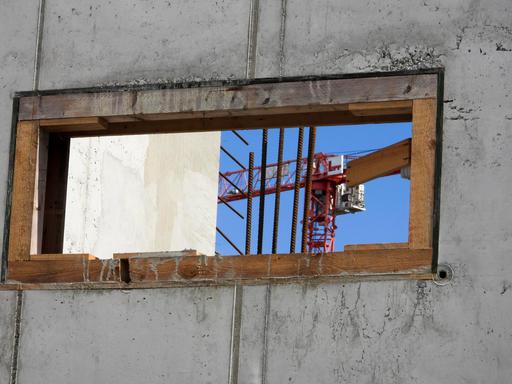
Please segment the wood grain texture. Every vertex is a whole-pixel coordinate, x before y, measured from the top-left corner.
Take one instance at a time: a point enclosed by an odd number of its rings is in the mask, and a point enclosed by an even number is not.
[[[35,194],[36,174],[38,151],[39,130],[37,122],[19,122],[17,126],[16,135],[16,143],[12,195],[12,202],[9,231],[9,238],[8,261],[14,261],[29,260],[31,247],[32,228]]]
[[[407,139],[402,141],[349,162],[347,168],[347,185],[350,187],[361,184],[379,177],[385,176],[397,172],[402,168],[410,164],[411,139]]]
[[[68,254],[59,253],[55,254],[31,254],[30,256],[30,260],[66,260],[82,260],[85,258],[88,260],[97,260],[99,259],[95,256],[90,254]]]
[[[372,244],[348,244],[343,247],[345,251],[368,250],[386,249],[390,249],[409,248],[408,243],[374,243]]]
[[[37,161],[35,182],[34,205],[32,227],[31,254],[36,254],[41,253],[41,249],[43,234],[44,212],[47,174],[48,148],[49,134],[40,130],[39,135],[38,151]]]
[[[51,283],[80,282],[87,281],[88,268],[87,266],[88,260],[86,258],[77,259],[63,260],[40,260],[12,262],[8,264],[7,280],[28,283]]]
[[[114,259],[118,259],[141,258],[156,258],[169,257],[192,256],[198,256],[202,255],[196,250],[190,249],[189,250],[175,251],[153,252],[144,252],[122,253],[114,253],[113,256]]]
[[[347,110],[355,116],[382,116],[388,114],[411,114],[412,110],[412,100],[401,100],[397,101],[382,102],[364,103],[352,103],[348,104]]]
[[[40,128],[45,131],[51,133],[56,133],[68,131],[70,130],[75,131],[90,131],[103,130],[108,128],[108,122],[104,118],[93,116],[95,117],[68,118],[60,119],[43,119],[39,120]]]
[[[120,282],[119,264],[119,260],[89,260],[89,255],[81,255],[81,257],[74,257],[67,260],[52,259],[46,260],[17,261],[9,263],[7,274],[7,282],[34,283],[76,283],[99,282]]]
[[[258,279],[318,276],[339,276],[347,274],[375,274],[382,273],[427,272],[431,265],[432,249],[412,250],[404,248],[393,249],[363,250],[330,253],[317,255],[301,254],[283,254],[261,255],[247,257],[235,256],[219,257],[195,256],[171,258],[134,258],[129,260],[130,277],[132,282],[159,281],[206,280],[241,279]]]
[[[435,99],[425,99],[421,100],[414,100],[413,105],[413,126],[412,124],[413,136],[411,146],[410,210],[409,229],[409,244],[410,248],[415,249],[428,248],[432,247],[433,225],[434,183],[436,136],[436,109],[437,107]]]
[[[296,127],[302,125],[312,126],[368,124],[403,122],[411,121],[412,112],[401,114],[388,114],[365,116],[356,116],[349,112],[342,111],[338,112],[309,112],[263,115],[255,116],[236,116],[208,118],[158,120],[144,120],[110,123],[108,130],[94,131],[73,131],[72,127],[65,133],[72,137],[146,134],[159,133],[174,133],[207,132],[229,130],[261,129],[261,127],[271,128],[276,127]]]
[[[431,97],[435,97],[437,90],[437,75],[433,74],[337,79],[297,81],[229,86],[207,86],[203,87],[87,93],[72,93],[53,95],[22,97],[20,101],[19,120],[25,120],[88,117],[95,116],[99,117],[161,114],[200,113],[204,118],[212,114],[242,112],[247,113],[258,109],[269,111],[278,108],[290,108],[297,110],[315,105],[335,105],[359,102],[371,102],[390,101]]]

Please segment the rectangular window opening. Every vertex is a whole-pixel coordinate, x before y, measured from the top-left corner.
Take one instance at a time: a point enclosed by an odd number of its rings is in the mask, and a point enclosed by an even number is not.
[[[436,132],[437,110],[437,74],[331,79],[172,89],[22,96],[17,130],[7,252],[7,282],[40,284],[51,283],[97,283],[112,287],[137,286],[166,283],[251,281],[288,278],[387,275],[409,278],[429,278],[434,265]]]

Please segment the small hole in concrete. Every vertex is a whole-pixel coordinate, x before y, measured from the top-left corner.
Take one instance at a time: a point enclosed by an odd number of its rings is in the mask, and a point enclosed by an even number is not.
[[[434,277],[434,282],[439,285],[444,285],[448,284],[451,280],[453,276],[453,271],[449,265],[447,264],[442,264],[437,267],[437,272]]]

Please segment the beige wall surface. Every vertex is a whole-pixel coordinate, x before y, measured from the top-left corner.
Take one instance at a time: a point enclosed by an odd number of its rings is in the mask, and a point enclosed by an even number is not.
[[[173,251],[193,249],[208,255],[213,255],[215,251],[218,170],[219,166],[220,133],[209,133],[150,135],[73,139],[71,145],[64,246],[64,253],[90,253],[101,258],[111,258],[113,253]]]

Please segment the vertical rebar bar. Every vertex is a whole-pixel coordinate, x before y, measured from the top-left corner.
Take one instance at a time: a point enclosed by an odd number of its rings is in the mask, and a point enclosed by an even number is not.
[[[257,253],[262,255],[263,249],[264,214],[265,206],[265,201],[266,175],[267,158],[268,136],[268,129],[264,128],[262,132],[262,144],[261,157],[260,180],[259,210],[258,242],[257,247]]]
[[[253,189],[254,157],[254,152],[249,152],[248,171],[248,179],[247,200],[246,223],[246,233],[245,254],[250,256],[251,250],[252,223],[252,201]]]
[[[290,243],[290,253],[295,253],[296,243],[296,237],[297,221],[299,206],[299,199],[301,179],[302,167],[302,151],[303,147],[304,127],[299,127],[297,148],[296,167],[293,207],[292,218],[291,236]]]
[[[277,253],[278,235],[279,223],[280,201],[282,174],[283,148],[284,150],[284,134],[285,136],[284,128],[280,128],[279,135],[278,155],[277,164],[276,186],[275,195],[274,218],[273,232],[272,243],[272,252],[273,254]]]
[[[303,217],[302,234],[302,239],[301,252],[303,253],[307,252],[307,236],[309,224],[309,215],[311,195],[312,183],[312,178],[314,158],[315,145],[316,137],[316,127],[312,126],[309,129],[309,139],[308,148],[307,165],[305,186],[304,205]]]

